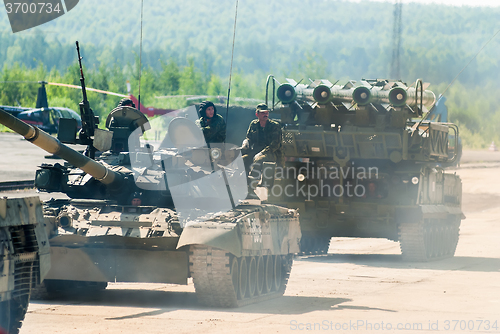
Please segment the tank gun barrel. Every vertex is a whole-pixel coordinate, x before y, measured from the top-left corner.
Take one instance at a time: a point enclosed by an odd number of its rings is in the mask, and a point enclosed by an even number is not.
[[[49,135],[43,131],[24,122],[18,119],[6,112],[0,109],[0,123],[6,126],[22,136],[35,145],[52,154],[56,155],[92,176],[104,184],[109,185],[113,183],[121,181],[124,176],[111,170],[69,147],[63,144],[57,139]]]

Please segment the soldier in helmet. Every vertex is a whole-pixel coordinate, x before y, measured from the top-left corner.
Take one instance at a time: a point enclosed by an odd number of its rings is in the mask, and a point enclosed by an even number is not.
[[[208,101],[204,101],[199,105],[199,110],[201,117],[196,122],[201,128],[203,132],[205,139],[207,143],[221,143],[225,141],[226,135],[226,125],[223,117],[218,114],[215,106],[212,102]]]
[[[282,164],[282,132],[280,124],[278,122],[269,119],[269,110],[266,104],[262,103],[257,106],[256,111],[256,115],[257,119],[252,121],[249,126],[246,137],[242,145],[243,160],[244,160],[246,170],[249,171],[251,165],[260,169],[262,162],[277,162],[278,164]]]
[[[129,107],[136,108],[135,103],[129,98],[123,98],[119,103],[117,106],[118,107],[131,106]]]

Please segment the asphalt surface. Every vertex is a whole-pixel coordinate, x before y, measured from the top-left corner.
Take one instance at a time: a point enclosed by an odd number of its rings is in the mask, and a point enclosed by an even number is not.
[[[14,133],[0,133],[0,182],[10,181],[33,180],[35,176],[36,169],[43,163],[51,164],[58,163],[63,164],[63,160],[57,159],[53,159],[51,154],[44,151],[38,147],[32,144],[19,135]],[[77,150],[83,150],[86,146],[76,145],[68,145]]]

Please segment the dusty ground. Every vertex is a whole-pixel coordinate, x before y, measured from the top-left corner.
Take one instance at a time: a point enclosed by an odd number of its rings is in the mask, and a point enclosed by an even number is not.
[[[263,303],[235,309],[208,309],[198,305],[192,284],[181,286],[158,284],[111,284],[109,288],[97,297],[82,297],[70,300],[62,299],[31,303],[21,333],[111,333],[282,333],[289,332],[388,333],[401,331],[424,333],[432,332],[471,333],[478,332],[489,333],[500,332],[500,174],[500,167],[494,163],[500,161],[500,152],[464,152],[462,168],[455,170],[463,179],[465,219],[462,223],[460,239],[455,258],[421,264],[410,264],[400,261],[399,244],[387,240],[367,239],[332,239],[329,255],[314,257],[299,257],[295,259],[289,283],[284,297]],[[2,144],[0,168],[2,177],[9,178],[9,170],[22,171],[21,154],[13,147],[7,154]],[[0,134],[0,142],[4,143],[4,137]]]

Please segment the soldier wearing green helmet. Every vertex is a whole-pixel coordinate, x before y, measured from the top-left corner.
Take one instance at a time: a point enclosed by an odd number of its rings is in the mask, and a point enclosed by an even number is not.
[[[281,165],[282,163],[282,132],[280,124],[276,121],[269,119],[269,109],[266,104],[262,103],[257,106],[255,114],[257,118],[250,123],[247,133],[242,145],[242,152],[246,170],[249,171],[251,165],[260,169],[260,165],[264,162],[275,162]]]

